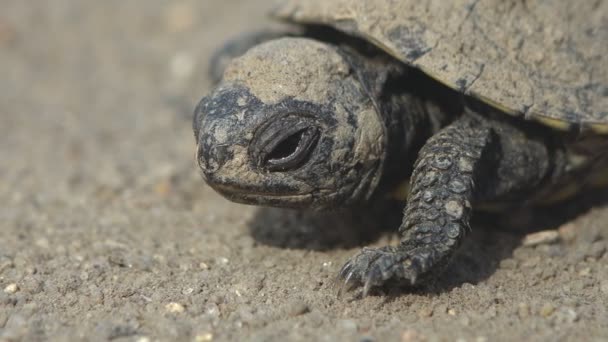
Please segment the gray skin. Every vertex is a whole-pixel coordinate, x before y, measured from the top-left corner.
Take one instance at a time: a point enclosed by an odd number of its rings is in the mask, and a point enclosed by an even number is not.
[[[346,262],[339,275],[347,288],[361,285],[365,296],[374,287],[394,282],[410,285],[424,284],[442,272],[469,230],[472,208],[480,202],[502,202],[525,199],[570,175],[566,147],[561,136],[547,127],[513,118],[446,88],[417,71],[358,41],[337,44],[306,38],[282,38],[259,44],[240,57],[233,60],[224,72],[222,81],[196,108],[193,125],[198,148],[197,159],[206,182],[222,195],[235,202],[279,207],[327,209],[364,203],[387,196],[400,182],[410,179],[410,191],[399,231],[402,237],[399,245],[379,248],[365,248]]]

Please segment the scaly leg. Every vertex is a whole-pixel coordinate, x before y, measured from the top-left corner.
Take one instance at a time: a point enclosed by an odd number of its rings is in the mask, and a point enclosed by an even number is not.
[[[481,117],[474,113],[469,112],[430,138],[420,152],[412,174],[410,195],[404,214],[404,219],[399,231],[403,235],[399,245],[380,248],[365,248],[346,263],[339,274],[347,287],[362,283],[364,296],[373,286],[379,286],[390,280],[395,280],[412,285],[424,282],[442,270],[469,230],[472,206],[475,201],[524,196],[525,192],[538,186],[549,177],[559,174],[564,165],[555,165],[553,155],[560,151],[542,137],[531,137],[522,130],[509,124]]]

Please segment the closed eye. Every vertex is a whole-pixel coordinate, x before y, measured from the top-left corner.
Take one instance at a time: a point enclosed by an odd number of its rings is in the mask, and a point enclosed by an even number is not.
[[[308,158],[311,152],[314,148],[318,139],[318,131],[313,128],[304,128],[289,135],[274,145],[268,154],[264,157],[263,162],[265,168],[270,171],[285,171],[294,169],[302,165]]]

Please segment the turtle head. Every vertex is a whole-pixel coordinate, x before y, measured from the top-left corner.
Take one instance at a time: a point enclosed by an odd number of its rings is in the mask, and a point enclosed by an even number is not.
[[[335,207],[352,203],[372,196],[380,177],[385,153],[384,125],[371,100],[359,83],[350,66],[336,47],[305,38],[284,38],[264,43],[254,47],[227,67],[222,81],[215,90],[200,102],[195,112],[193,125],[197,143],[197,158],[203,177],[209,185],[228,199],[241,203],[298,208],[308,207],[321,208]]]

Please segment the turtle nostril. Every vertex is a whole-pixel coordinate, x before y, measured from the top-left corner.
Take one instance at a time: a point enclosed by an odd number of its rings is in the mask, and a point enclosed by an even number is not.
[[[199,166],[205,174],[217,172],[232,156],[232,154],[228,147],[229,146],[221,145],[205,148],[199,146],[198,157]]]

